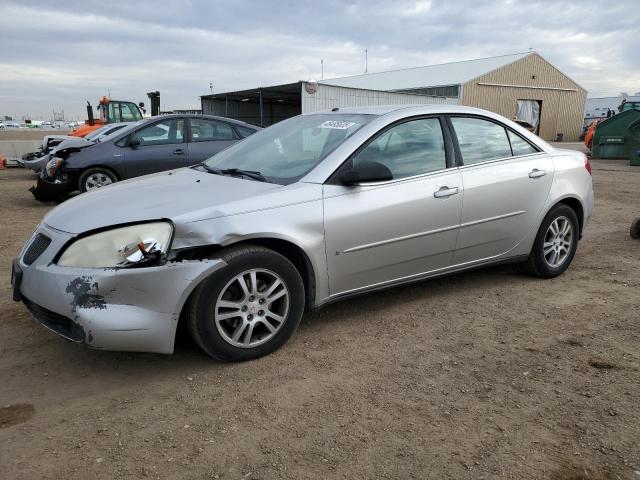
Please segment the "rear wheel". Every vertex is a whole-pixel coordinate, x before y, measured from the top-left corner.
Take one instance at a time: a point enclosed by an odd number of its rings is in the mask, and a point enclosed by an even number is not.
[[[83,172],[79,179],[79,188],[81,192],[85,192],[95,190],[104,186],[117,182],[118,180],[115,174],[108,169],[95,167],[97,168],[90,168]]]
[[[543,219],[528,260],[522,266],[526,272],[542,278],[553,278],[563,273],[569,266],[576,252],[579,235],[579,225],[577,217],[573,209],[566,205],[561,204],[554,207]]]
[[[242,361],[260,357],[276,350],[286,342],[299,325],[304,309],[304,287],[300,274],[291,262],[283,256],[269,249],[257,246],[245,245],[224,250],[219,258],[226,262],[227,266],[213,274],[199,285],[193,293],[187,306],[187,324],[191,335],[204,351],[214,358],[225,361]]]

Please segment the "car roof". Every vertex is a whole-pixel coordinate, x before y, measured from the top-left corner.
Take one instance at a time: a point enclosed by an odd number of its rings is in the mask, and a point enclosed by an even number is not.
[[[418,114],[461,113],[486,115],[492,113],[487,111],[471,107],[457,105],[443,104],[424,104],[420,105],[387,105],[360,107],[349,107],[306,113],[303,115],[322,114],[361,114],[376,115],[380,116],[404,110],[413,115]]]
[[[159,115],[141,119],[145,122],[162,118],[188,118],[205,119],[218,120],[234,124],[240,126],[245,126],[259,131],[261,127],[242,121],[226,117],[202,114],[183,114],[175,113],[173,114],[167,114]]]

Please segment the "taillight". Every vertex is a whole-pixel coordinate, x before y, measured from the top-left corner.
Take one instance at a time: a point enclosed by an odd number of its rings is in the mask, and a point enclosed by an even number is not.
[[[592,175],[592,171],[590,163],[589,158],[585,156],[585,167],[589,174]]]

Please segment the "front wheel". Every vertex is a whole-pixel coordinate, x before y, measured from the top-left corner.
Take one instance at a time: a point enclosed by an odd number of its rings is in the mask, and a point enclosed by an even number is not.
[[[253,359],[271,353],[283,345],[298,327],[304,310],[305,296],[304,287],[300,274],[293,264],[283,256],[269,249],[251,245],[243,245],[223,251],[219,257],[228,265],[213,274],[199,285],[193,293],[187,306],[186,318],[191,335],[203,350],[214,358],[225,361],[241,361]]]
[[[528,260],[522,265],[527,272],[542,278],[553,278],[563,273],[569,266],[576,252],[579,236],[579,222],[573,209],[566,205],[561,204],[556,206],[546,215],[541,224]]]
[[[79,179],[79,188],[82,193],[92,191],[107,185],[117,182],[117,178],[115,174],[109,170],[104,168],[89,168],[83,172]]]

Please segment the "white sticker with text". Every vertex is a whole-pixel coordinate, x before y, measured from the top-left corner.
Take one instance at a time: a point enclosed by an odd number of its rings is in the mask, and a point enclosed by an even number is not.
[[[356,124],[354,122],[336,121],[326,121],[320,125],[319,128],[335,129],[344,130],[348,129],[354,125]]]

